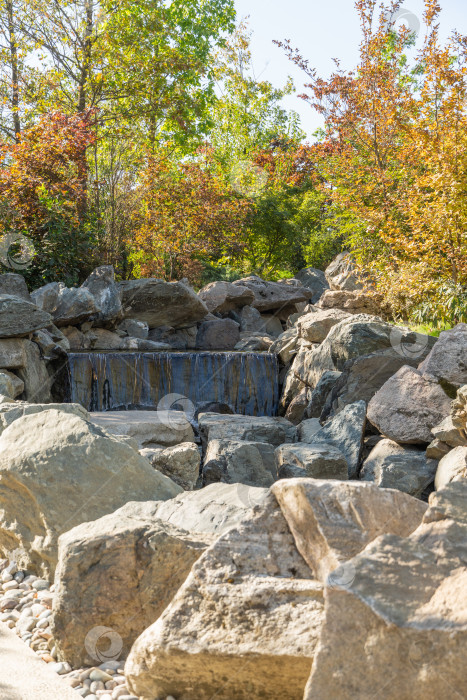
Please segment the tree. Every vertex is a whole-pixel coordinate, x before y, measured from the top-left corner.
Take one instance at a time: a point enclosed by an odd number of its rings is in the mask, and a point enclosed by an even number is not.
[[[327,81],[320,78],[297,53],[287,46],[288,55],[308,73],[312,94],[308,101],[325,117],[326,124],[319,167],[324,189],[340,212],[347,212],[347,220],[351,225],[346,232],[347,240],[360,264],[391,303],[395,313],[406,315],[437,294],[444,282],[465,285],[467,281],[467,214],[465,197],[467,120],[466,109],[467,81],[467,39],[455,34],[444,48],[440,45],[438,35],[439,6],[435,0],[425,0],[425,40],[414,61],[409,58],[414,42],[409,28],[395,29],[387,19],[396,15],[402,3],[393,2],[386,6],[375,26],[375,0],[358,0],[357,5],[363,32],[358,69],[350,74],[338,69]]]
[[[85,194],[82,187],[82,154],[92,143],[93,136],[86,115],[71,117],[56,112],[22,133],[19,143],[4,140],[0,145],[2,167],[0,171],[0,202],[1,212],[0,235],[10,241],[23,236],[31,241],[36,253],[31,265],[23,273],[29,283],[36,286],[59,279],[73,284],[86,275],[91,264],[91,242],[86,224],[80,217],[80,203]]]

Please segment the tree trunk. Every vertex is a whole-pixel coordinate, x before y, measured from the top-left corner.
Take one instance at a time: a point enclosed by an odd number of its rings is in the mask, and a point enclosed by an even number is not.
[[[8,26],[11,69],[11,103],[14,135],[16,143],[20,141],[21,125],[19,111],[20,96],[19,93],[19,72],[18,55],[15,32],[14,21],[14,13],[13,0],[6,0],[6,6]]]

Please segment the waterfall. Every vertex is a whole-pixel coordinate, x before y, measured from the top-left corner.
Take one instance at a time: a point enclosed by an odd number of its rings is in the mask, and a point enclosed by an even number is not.
[[[93,352],[85,353],[69,353],[68,360],[68,386],[67,401],[79,403],[89,411],[99,411],[141,409],[156,409],[165,397],[177,395],[188,400],[195,408],[212,403],[226,404],[236,413],[255,416],[277,416],[279,396],[279,369],[276,355],[264,353],[208,352],[153,353],[149,352]]]

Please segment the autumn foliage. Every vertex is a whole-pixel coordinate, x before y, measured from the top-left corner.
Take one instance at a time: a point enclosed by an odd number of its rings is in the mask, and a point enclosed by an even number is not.
[[[300,56],[287,47],[290,57],[306,71],[310,79],[311,94],[305,98],[325,117],[326,128],[322,142],[316,149],[323,186],[337,209],[346,212],[352,223],[347,240],[359,262],[390,302],[395,312],[410,316],[425,300],[436,296],[441,284],[462,289],[467,283],[467,38],[454,35],[446,46],[440,46],[438,34],[439,4],[434,0],[425,0],[426,35],[420,49],[416,52],[410,27],[395,28],[390,21],[401,7],[401,2],[392,2],[379,17],[375,17],[376,3],[372,0],[359,0],[356,4],[360,17],[363,34],[358,69],[348,74],[338,68],[328,81],[321,79]]]

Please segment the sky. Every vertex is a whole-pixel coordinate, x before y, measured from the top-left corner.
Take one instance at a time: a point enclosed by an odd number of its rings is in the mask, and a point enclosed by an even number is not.
[[[265,0],[235,0],[238,19],[249,17],[250,28],[253,32],[252,43],[253,63],[256,77],[269,81],[276,87],[283,86],[289,74],[294,80],[297,94],[284,99],[284,105],[289,109],[293,109],[300,114],[302,127],[310,140],[313,133],[321,124],[321,119],[311,107],[296,96],[304,91],[303,86],[307,76],[288,60],[282,49],[273,44],[273,40],[289,39],[294,48],[299,48],[302,54],[322,77],[328,77],[333,69],[333,58],[340,58],[342,68],[352,69],[358,61],[358,48],[361,36],[359,23],[353,0]],[[443,37],[448,37],[454,29],[467,35],[467,0],[439,0],[443,10],[440,23],[440,32]],[[408,21],[415,25],[422,22],[424,0],[407,0],[403,5]]]

